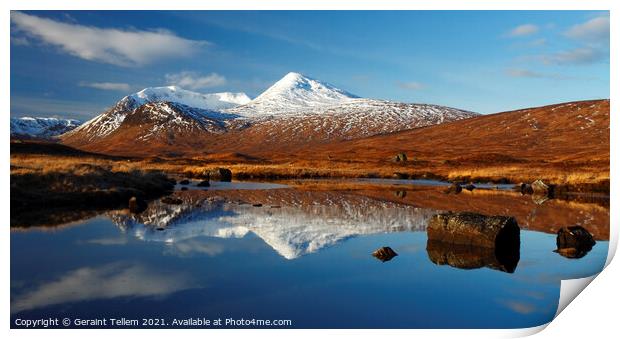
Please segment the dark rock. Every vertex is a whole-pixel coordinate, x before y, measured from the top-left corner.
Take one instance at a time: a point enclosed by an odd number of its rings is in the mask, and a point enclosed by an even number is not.
[[[509,273],[514,273],[520,259],[520,246],[512,246],[501,248],[494,248],[473,246],[459,245],[429,240],[427,243],[427,254],[432,263],[439,265],[447,265],[461,269],[476,269],[485,267]]]
[[[182,185],[189,185],[190,181],[186,179],[179,181],[179,184]]]
[[[209,178],[213,180],[217,180],[227,182],[231,182],[232,180],[232,174],[231,170],[224,168],[214,168],[216,169],[209,170],[207,173]]]
[[[401,152],[402,153],[398,153],[394,158],[394,161],[399,162],[406,162],[407,160],[407,156],[406,154]]]
[[[398,255],[394,250],[389,247],[381,247],[372,253],[372,255],[381,261],[384,262],[391,260],[393,258]]]
[[[584,228],[578,225],[576,226],[563,227],[558,231],[556,241],[557,248],[556,252],[568,258],[580,258],[586,255],[596,243],[592,235]]]
[[[147,203],[143,200],[134,196],[129,199],[128,207],[130,212],[133,213],[137,214],[143,212],[147,207]]]
[[[197,187],[210,187],[210,183],[209,180],[204,180],[200,182],[197,185]]]
[[[259,203],[255,203],[257,204],[254,204],[251,206],[256,207],[262,207],[263,205]]]
[[[450,193],[457,194],[461,193],[462,189],[461,185],[458,183],[451,183],[453,184],[444,191],[447,194],[452,194]]]
[[[464,187],[464,188],[469,191],[473,191],[476,187],[476,186],[472,184],[469,184]]]
[[[163,198],[160,201],[165,204],[179,205],[183,203],[183,200],[178,198],[168,196]]]
[[[186,187],[181,187],[181,191],[186,191],[189,189]]]
[[[427,235],[429,240],[462,245],[494,248],[499,247],[512,246],[515,244],[520,244],[520,229],[515,218],[506,216],[487,216],[480,214],[465,212],[458,213],[447,213],[434,215],[430,220],[427,229]]]

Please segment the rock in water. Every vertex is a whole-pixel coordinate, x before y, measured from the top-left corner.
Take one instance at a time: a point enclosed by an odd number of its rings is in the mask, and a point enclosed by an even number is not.
[[[182,180],[178,183],[181,185],[189,185],[190,181],[186,179]]]
[[[592,235],[584,228],[578,225],[574,226],[564,227],[559,230],[556,238],[557,250],[556,252],[568,258],[580,258],[586,255],[596,243]]]
[[[381,247],[371,254],[375,257],[383,262],[389,261],[393,258],[398,255],[394,250],[389,247]]]
[[[130,212],[133,213],[137,214],[143,212],[147,207],[147,203],[143,200],[134,196],[129,199],[128,207]]]
[[[469,191],[473,191],[476,187],[476,186],[470,183],[471,184],[466,185],[464,188]]]
[[[444,191],[446,192],[444,193],[448,194],[452,193],[457,194],[461,193],[462,189],[461,185],[458,183],[454,183]]]
[[[231,170],[224,168],[216,168],[211,170],[207,173],[210,179],[213,179],[225,182],[231,182],[232,180],[232,174]]]
[[[494,248],[498,247],[513,246],[520,243],[520,229],[515,218],[507,216],[487,216],[480,214],[465,212],[458,213],[447,213],[434,215],[430,220],[427,229],[428,240],[464,245]]]
[[[197,185],[197,187],[209,187],[210,185],[209,180],[204,180],[200,182]]]

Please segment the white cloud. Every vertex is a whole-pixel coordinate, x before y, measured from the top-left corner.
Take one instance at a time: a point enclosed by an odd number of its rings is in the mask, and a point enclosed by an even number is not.
[[[587,43],[604,42],[609,40],[610,34],[610,20],[609,16],[605,15],[603,16],[599,16],[581,24],[575,25],[565,32],[565,35],[570,38],[583,41]]]
[[[605,53],[607,51],[596,48],[590,47],[581,47],[570,50],[562,51],[549,55],[543,56],[542,59],[544,63],[549,64],[565,65],[568,64],[588,64],[600,61],[606,58]]]
[[[532,34],[536,33],[539,31],[539,27],[537,25],[531,24],[524,24],[519,26],[518,26],[511,30],[508,34],[508,36],[514,37],[531,35]]]
[[[529,70],[525,69],[516,69],[507,69],[506,74],[511,77],[518,78],[534,78],[545,79],[564,80],[573,79],[573,77],[560,75],[561,74],[547,73],[543,73]]]
[[[11,21],[14,26],[14,31],[28,37],[56,47],[69,54],[83,59],[123,66],[132,66],[148,64],[157,60],[174,57],[185,57],[194,54],[199,48],[207,43],[203,41],[188,40],[180,37],[169,31],[163,29],[152,31],[128,30],[100,28],[57,21],[15,11],[11,13]]]
[[[80,82],[79,85],[81,87],[87,87],[104,90],[123,91],[129,91],[131,87],[129,84],[125,83],[102,82],[101,82]]]
[[[195,72],[179,72],[181,73],[167,74],[165,75],[166,81],[170,84],[179,86],[183,88],[195,90],[197,89],[213,87],[224,85],[226,82],[226,78],[216,73],[212,73],[204,76],[199,74]]]
[[[181,274],[171,274],[167,272],[155,272],[136,264],[124,264],[118,263],[95,268],[85,267],[69,272],[56,280],[43,283],[32,290],[16,296],[11,301],[11,313],[71,302],[80,302],[99,299],[108,299],[120,297],[140,297],[165,295],[190,288],[194,286],[187,275]]]
[[[422,84],[418,82],[397,82],[397,86],[403,89],[412,90],[420,90],[426,87]]]

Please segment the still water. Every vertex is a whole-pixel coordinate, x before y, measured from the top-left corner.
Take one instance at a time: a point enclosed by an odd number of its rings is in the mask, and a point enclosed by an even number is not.
[[[499,190],[476,190],[455,195],[444,194],[436,187],[407,187],[397,190],[365,186],[341,191],[301,189],[279,185],[216,185],[208,190],[176,191],[177,205],[154,201],[142,214],[134,215],[125,210],[113,210],[67,224],[11,228],[11,325],[15,327],[15,320],[53,317],[74,319],[117,318],[137,319],[158,318],[170,325],[174,319],[202,318],[219,319],[291,320],[290,325],[278,327],[310,328],[511,328],[536,326],[550,321],[556,312],[561,280],[588,276],[600,272],[606,259],[609,235],[609,206],[603,203],[554,200],[541,201],[512,192]],[[444,248],[427,248],[426,226],[431,216],[441,211],[471,211],[486,214],[515,216],[521,228],[519,262],[510,274],[487,255]],[[556,254],[555,233],[560,227],[580,224],[593,234],[597,242],[591,251],[578,260]],[[389,246],[399,255],[384,263],[370,255],[381,246]]]

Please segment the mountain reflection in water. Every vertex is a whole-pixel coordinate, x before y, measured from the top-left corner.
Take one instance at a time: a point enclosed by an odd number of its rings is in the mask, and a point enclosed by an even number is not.
[[[444,194],[437,188],[403,186],[384,188],[362,187],[344,190],[289,188],[236,190],[191,190],[174,192],[170,205],[160,200],[152,201],[144,212],[134,215],[125,210],[111,210],[78,220],[65,215],[47,220],[77,220],[52,227],[11,227],[11,317],[73,316],[88,317],[160,317],[163,313],[171,317],[190,317],[210,309],[211,316],[254,317],[268,319],[293,319],[295,328],[326,327],[529,327],[548,322],[555,313],[560,280],[586,276],[599,272],[605,262],[609,227],[609,208],[598,204],[551,199],[538,206],[530,197],[507,191],[476,190],[455,195]],[[428,221],[434,214],[448,211],[469,211],[489,215],[513,215],[521,227],[520,248],[481,249],[428,242],[426,231]],[[590,253],[579,259],[567,259],[554,252],[557,228],[580,224],[595,236],[597,243]],[[390,247],[399,255],[383,263],[371,254],[381,247]],[[395,312],[375,312],[387,304]]]

